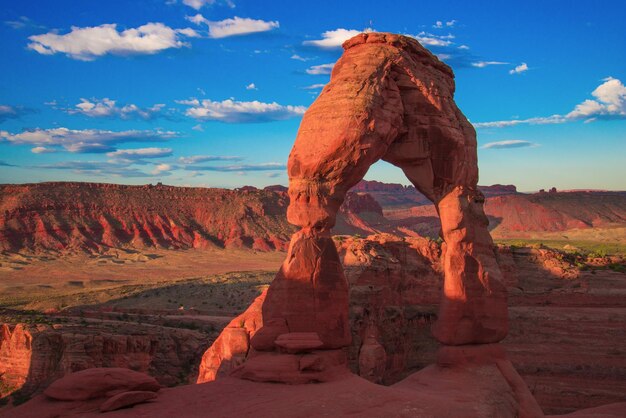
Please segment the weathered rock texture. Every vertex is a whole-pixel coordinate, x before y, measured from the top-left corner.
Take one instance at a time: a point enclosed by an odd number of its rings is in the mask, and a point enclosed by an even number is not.
[[[401,168],[415,187],[437,205],[442,224],[445,278],[444,295],[434,332],[437,339],[448,345],[497,342],[506,336],[507,328],[506,290],[499,280],[500,276],[482,207],[483,197],[477,188],[478,175],[475,132],[453,101],[454,85],[452,71],[413,39],[391,34],[372,33],[359,35],[344,44],[345,52],[335,66],[329,83],[305,115],[288,162],[290,203],[287,214],[290,222],[302,228],[292,239],[287,259],[269,290],[263,308],[263,320],[286,324],[289,332],[316,332],[327,350],[348,346],[349,340],[347,283],[329,235],[339,209],[349,189],[359,182],[373,163],[383,159]],[[258,332],[269,342],[280,335],[267,326]],[[274,349],[268,344],[261,349]]]
[[[25,330],[23,325],[19,324],[13,327],[3,323],[0,329],[0,398],[1,398],[24,386],[28,376],[31,364],[32,342],[32,336],[29,332]]]
[[[93,183],[56,182],[18,185],[0,185],[0,251],[61,252],[80,251],[98,253],[114,248],[144,249],[149,248],[181,249],[196,248],[219,249],[251,249],[261,251],[286,250],[294,228],[286,219],[288,197],[284,186],[271,186],[262,190],[250,186],[234,190],[211,188],[194,188],[157,185],[135,186]],[[371,213],[375,217],[370,221],[377,225],[386,223],[380,205],[369,195],[353,193],[349,196],[340,214],[341,221],[335,232],[345,234],[371,234],[375,230],[359,217],[358,213]]]
[[[286,200],[285,194],[261,190],[236,190],[174,187],[168,186],[135,186],[89,183],[41,183],[22,185],[0,185],[0,250],[15,251],[28,250],[63,251],[68,250],[97,252],[111,247],[150,248],[250,248],[260,250],[286,249],[286,242],[294,230],[284,220]]]
[[[18,390],[22,396],[30,395],[45,388],[53,381],[74,372],[97,367],[123,367],[151,374],[164,386],[187,383],[199,363],[201,354],[209,344],[208,336],[196,331],[183,329],[109,321],[96,322],[92,321],[88,326],[61,324],[52,326],[42,325],[32,326],[22,325],[10,326],[5,324],[0,327],[0,386],[3,390],[2,397]]]
[[[160,390],[160,386],[154,378],[145,374],[128,369],[122,368],[92,368],[70,374],[52,383],[44,392],[47,397],[58,400],[67,401],[77,401],[103,397],[129,391],[147,391],[156,392]]]
[[[348,190],[359,182],[373,163],[383,159],[401,168],[415,187],[437,205],[442,224],[445,283],[438,319],[432,331],[440,342],[451,345],[493,343],[505,338],[508,327],[506,292],[495,257],[493,243],[487,229],[488,221],[482,209],[484,197],[477,188],[478,174],[475,131],[453,101],[454,83],[452,70],[412,38],[384,33],[370,33],[356,36],[344,44],[345,52],[333,69],[330,82],[305,114],[288,162],[290,204],[287,211],[288,221],[302,229],[292,236],[286,259],[268,291],[262,306],[262,326],[251,338],[247,362],[235,372],[238,376],[253,380],[288,382],[325,381],[333,376],[326,371],[338,369],[346,360],[341,351],[351,343],[348,283],[330,233]],[[383,357],[376,342],[377,335],[370,329],[364,336],[371,346],[360,362],[374,374]]]
[[[97,253],[113,248],[145,249],[150,248],[184,249],[189,248],[249,248],[262,251],[285,250],[294,228],[286,221],[287,201],[287,187],[270,186],[262,190],[248,187],[235,190],[157,186],[130,186],[110,184],[68,182],[15,185],[0,185],[0,251],[53,252],[69,252],[82,251]],[[515,186],[494,185],[477,187],[486,196],[485,211],[490,221],[490,228],[492,236],[519,238],[533,232],[562,231],[574,228],[592,228],[626,224],[626,192],[607,192],[597,191],[524,194],[516,192]],[[427,198],[413,187],[370,181],[360,181],[347,195],[337,217],[332,233],[366,235],[383,232],[412,236],[417,235],[439,236],[441,225],[436,209]]]
[[[501,344],[506,348],[510,360],[546,413],[562,413],[624,400],[626,389],[626,369],[623,358],[626,335],[622,330],[626,315],[626,275],[608,270],[579,270],[567,254],[551,250],[499,246],[497,258],[510,294],[511,331]],[[401,238],[385,234],[364,238],[335,237],[335,242],[350,288],[349,314],[352,342],[348,349],[348,365],[353,372],[373,382],[391,385],[411,374],[437,362],[438,343],[431,335],[430,328],[436,317],[443,275],[439,245],[432,241],[416,238]],[[224,378],[241,365],[250,349],[249,340],[262,324],[261,307],[263,300],[262,296],[240,317],[232,321],[222,335],[205,354],[200,365],[199,383]]]

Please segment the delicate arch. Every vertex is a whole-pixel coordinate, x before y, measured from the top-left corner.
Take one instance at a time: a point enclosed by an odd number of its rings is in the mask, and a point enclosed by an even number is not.
[[[450,345],[490,343],[504,339],[508,330],[506,293],[495,258],[493,243],[487,229],[488,222],[482,208],[483,196],[477,189],[478,174],[475,130],[453,102],[454,84],[452,71],[412,38],[391,34],[372,33],[359,35],[344,44],[345,52],[335,66],[329,83],[305,114],[288,161],[290,205],[288,209],[288,221],[302,228],[292,238],[286,260],[269,288],[262,308],[263,326],[250,340],[255,353],[280,351],[335,350],[350,344],[348,313],[348,285],[330,233],[338,210],[348,190],[359,182],[373,163],[381,159],[400,167],[415,187],[435,203],[442,222],[443,258],[445,276],[443,296],[433,333],[440,342]],[[322,361],[342,362],[334,357]],[[279,372],[266,372],[273,376]]]

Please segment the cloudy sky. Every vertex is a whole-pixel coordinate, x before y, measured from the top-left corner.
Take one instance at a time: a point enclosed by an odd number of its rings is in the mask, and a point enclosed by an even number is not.
[[[455,69],[457,86],[456,101],[478,131],[481,184],[512,183],[525,192],[555,186],[560,189],[585,188],[626,189],[626,33],[623,29],[626,6],[623,1],[582,2],[560,1],[524,1],[507,7],[491,1],[397,1],[391,6],[379,1],[319,1],[313,2],[233,0],[110,0],[106,2],[58,0],[20,1],[0,0],[0,183],[76,180],[135,184],[156,183],[217,187],[262,186],[287,183],[285,163],[303,114],[328,81],[331,68],[341,54],[341,42],[365,30],[387,31],[411,35]],[[365,178],[408,184],[399,170],[385,163],[376,163]]]

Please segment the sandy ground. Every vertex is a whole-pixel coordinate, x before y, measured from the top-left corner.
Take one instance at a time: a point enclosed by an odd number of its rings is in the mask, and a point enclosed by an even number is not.
[[[82,297],[84,303],[102,303],[108,300],[121,299],[120,304],[127,305],[123,299],[127,299],[141,292],[148,295],[139,303],[136,299],[133,305],[139,307],[155,307],[148,305],[156,299],[164,301],[167,309],[178,308],[179,304],[196,304],[195,300],[188,303],[189,298],[175,297],[180,293],[193,295],[194,286],[202,284],[212,284],[216,292],[220,292],[226,281],[237,283],[244,282],[242,291],[259,284],[258,274],[271,275],[277,271],[286,254],[280,252],[226,251],[196,250],[175,251],[159,250],[144,252],[116,250],[100,255],[77,254],[60,256],[23,254],[0,254],[0,307],[43,310],[50,308],[63,308],[80,304]],[[150,293],[150,289],[161,288],[180,281],[183,287],[170,289],[162,294]],[[233,272],[253,272],[251,278],[244,274],[231,275],[227,278],[220,276]],[[268,282],[265,276],[260,282]]]

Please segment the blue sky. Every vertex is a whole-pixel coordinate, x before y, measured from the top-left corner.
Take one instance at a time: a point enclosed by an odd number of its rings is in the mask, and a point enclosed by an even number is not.
[[[89,2],[64,0],[19,2],[0,0],[0,183],[51,181],[91,181],[135,184],[156,183],[217,187],[262,186],[287,183],[285,164],[303,113],[329,80],[329,70],[341,54],[341,41],[367,29],[412,35],[455,70],[457,87],[456,102],[477,129],[479,145],[480,184],[516,184],[520,190],[591,188],[626,190],[626,33],[623,29],[626,7],[623,1],[529,1],[523,2],[451,1],[343,2],[329,1],[305,2],[234,0],[161,0]],[[381,161],[372,167],[365,178],[409,184],[399,170]]]

